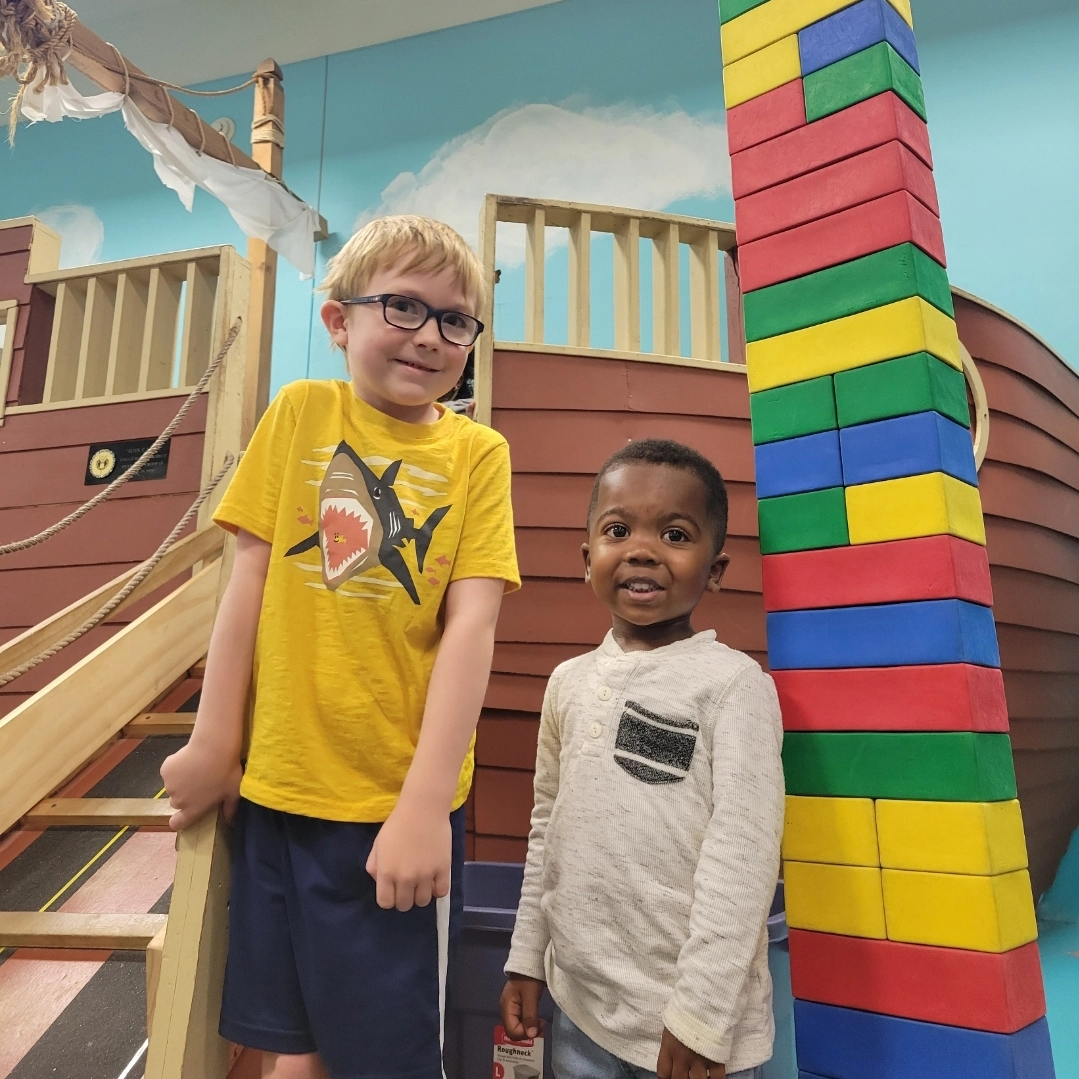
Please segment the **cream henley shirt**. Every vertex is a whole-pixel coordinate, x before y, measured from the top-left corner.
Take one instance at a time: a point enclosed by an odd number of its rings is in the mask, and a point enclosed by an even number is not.
[[[780,711],[773,682],[752,659],[718,642],[712,630],[655,650],[624,653],[609,633],[597,650],[559,665],[549,680],[541,716],[529,846],[522,893],[506,971],[546,980],[557,1006],[596,1044],[636,1066],[655,1070],[663,1027],[705,1058],[725,1064],[729,1072],[752,1068],[771,1057],[774,1032],[765,924],[778,873],[784,806]]]

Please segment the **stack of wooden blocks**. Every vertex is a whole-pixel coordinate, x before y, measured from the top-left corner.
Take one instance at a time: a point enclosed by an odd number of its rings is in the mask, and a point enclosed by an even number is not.
[[[788,799],[784,859],[798,1061],[802,1079],[1047,1079],[1053,1074],[1025,841],[1016,790],[960,348],[955,326],[909,0],[721,0],[722,45],[753,425],[769,658],[783,708]]]

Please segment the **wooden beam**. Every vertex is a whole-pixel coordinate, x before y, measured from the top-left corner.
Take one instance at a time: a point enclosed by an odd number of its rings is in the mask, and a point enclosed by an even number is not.
[[[134,568],[118,576],[50,618],[27,630],[0,647],[0,673],[14,669],[65,636],[84,622],[125,585],[139,568]],[[227,534],[212,523],[200,531],[181,540],[172,547],[146,579],[114,612],[114,616],[199,562],[215,556],[222,548]]]
[[[211,564],[0,720],[0,834],[7,830],[81,766],[94,752],[116,735],[133,716],[182,676],[207,651],[215,608],[220,562]]]
[[[524,338],[530,342],[542,342],[544,337],[545,237],[545,210],[541,207],[535,207],[526,227],[525,289],[525,317]]]
[[[107,826],[156,827],[166,826],[174,810],[166,798],[50,798],[39,803],[24,817],[23,824],[34,827],[66,826],[99,827]]]
[[[486,287],[486,297],[484,309],[480,317],[486,328],[476,343],[474,378],[475,407],[474,420],[490,426],[492,416],[493,378],[494,321],[496,277],[495,257],[498,196],[487,194],[480,214],[478,251],[483,264]]]
[[[145,971],[147,1026],[147,1036],[151,1030],[160,976],[161,960],[167,928],[167,922],[147,946],[145,958]]]
[[[166,923],[166,916],[158,914],[71,913],[62,912],[2,912],[0,916],[0,948],[47,948],[125,950],[143,950]]]
[[[216,159],[251,169],[259,169],[259,164],[202,120],[196,113],[154,82],[146,80],[145,73],[128,60],[121,60],[116,49],[95,34],[81,22],[76,21],[72,29],[71,50],[65,60],[101,88],[113,92],[126,92],[135,106],[151,121],[170,125],[193,147]],[[124,62],[132,78],[127,86],[124,73]]]
[[[191,668],[189,673],[191,678],[201,678],[205,676],[206,666],[206,659],[204,658],[194,664]]]
[[[245,448],[258,421],[268,404],[278,254],[263,240],[248,238],[247,259],[251,266],[249,315],[246,321],[247,339],[247,360],[241,429],[241,445]],[[271,58],[262,62],[256,71],[255,103],[252,130],[252,152],[258,166],[277,179],[282,177],[285,103],[282,71]]]
[[[217,1033],[227,944],[229,873],[228,833],[218,813],[209,815],[179,834],[176,870],[149,1040],[145,1079],[225,1079],[229,1061],[229,1046]]]
[[[146,712],[138,715],[124,727],[123,732],[125,737],[190,735],[193,729],[196,713],[160,713]]]

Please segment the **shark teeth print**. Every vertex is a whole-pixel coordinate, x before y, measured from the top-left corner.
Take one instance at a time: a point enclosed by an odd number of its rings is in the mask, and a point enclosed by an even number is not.
[[[368,554],[373,520],[358,500],[345,497],[335,497],[324,499],[321,506],[320,527],[323,554],[327,578],[334,579],[341,576],[355,563]]]

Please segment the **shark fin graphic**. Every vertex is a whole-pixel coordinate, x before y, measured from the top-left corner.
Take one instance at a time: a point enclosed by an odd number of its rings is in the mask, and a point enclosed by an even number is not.
[[[414,530],[414,537],[416,548],[416,555],[418,571],[422,574],[424,570],[424,563],[435,529],[449,511],[450,506],[436,508],[430,515],[422,526]]]

